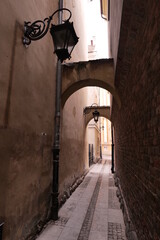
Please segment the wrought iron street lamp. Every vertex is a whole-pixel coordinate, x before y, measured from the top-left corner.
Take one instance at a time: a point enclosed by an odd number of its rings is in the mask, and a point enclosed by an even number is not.
[[[67,59],[71,59],[71,54],[75,46],[78,42],[78,38],[76,34],[73,26],[73,22],[69,22],[70,18],[71,18],[72,14],[70,10],[66,8],[62,8],[57,10],[52,14],[52,15],[42,21],[43,20],[38,20],[32,23],[30,22],[25,22],[24,27],[24,29],[23,44],[28,45],[32,42],[30,41],[35,41],[40,39],[44,37],[48,31],[53,17],[55,14],[61,11],[67,11],[69,12],[69,16],[67,20],[63,20],[64,23],[62,24],[57,25],[51,24],[50,33],[51,33],[54,45],[54,52],[57,56],[60,61],[62,62]]]
[[[83,114],[89,114],[93,109],[94,111],[92,113],[94,120],[97,124],[98,120],[98,119],[100,115],[100,114],[97,110],[96,108],[99,106],[95,103],[93,103],[90,107],[86,107],[83,112],[85,113]]]

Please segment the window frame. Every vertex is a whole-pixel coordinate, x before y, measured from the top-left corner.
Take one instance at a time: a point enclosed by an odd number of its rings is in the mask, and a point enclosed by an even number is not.
[[[101,17],[106,20],[109,21],[110,17],[109,14],[110,16],[110,0],[100,0],[101,10]]]

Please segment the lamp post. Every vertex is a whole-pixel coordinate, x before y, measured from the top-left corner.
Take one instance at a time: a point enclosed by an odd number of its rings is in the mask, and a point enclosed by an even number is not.
[[[63,8],[56,10],[52,15],[46,18],[42,21],[43,20],[37,20],[33,23],[29,22],[25,22],[24,25],[24,29],[23,44],[26,45],[30,45],[32,41],[35,41],[40,39],[44,37],[47,33],[49,29],[53,16],[59,12],[64,11],[65,11],[69,12],[69,16],[67,20],[63,20],[64,24],[59,24],[57,25],[51,24],[50,33],[52,36],[53,41],[54,45],[54,52],[57,56],[60,61],[62,62],[67,59],[71,59],[71,54],[75,46],[78,42],[78,38],[76,34],[73,26],[73,22],[69,22],[70,19],[72,15],[70,10],[66,8]]]
[[[53,154],[53,173],[52,196],[51,217],[54,221],[58,219],[58,210],[59,206],[58,201],[59,189],[58,191],[59,185],[59,163],[60,141],[60,117],[61,95],[61,63],[68,58],[69,59],[71,58],[71,54],[75,46],[78,42],[78,38],[73,27],[73,23],[69,22],[72,15],[70,10],[66,8],[63,8],[63,1],[61,0],[59,2],[59,9],[55,11],[52,15],[42,21],[38,20],[32,23],[28,22],[25,22],[24,27],[24,35],[22,40],[24,45],[30,45],[32,41],[38,40],[44,37],[47,33],[49,29],[51,21],[54,15],[58,13],[59,17],[58,18],[58,25],[54,25],[52,24],[50,29],[50,33],[52,37],[54,45],[54,52],[58,58],[57,65],[56,88],[56,96],[55,117],[55,125],[54,138],[54,142],[52,150]],[[62,14],[63,10],[69,12],[69,16],[67,20],[63,20],[62,24]]]

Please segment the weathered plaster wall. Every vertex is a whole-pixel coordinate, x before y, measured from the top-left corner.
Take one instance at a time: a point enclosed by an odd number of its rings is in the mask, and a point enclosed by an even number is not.
[[[159,39],[160,33],[160,1],[131,1],[125,0],[123,4],[123,12],[122,23],[116,74],[115,85],[119,93],[122,103],[121,108],[119,111],[114,101],[112,119],[114,124],[115,132],[116,166],[116,171],[120,179],[123,192],[129,209],[130,215],[138,235],[138,239],[147,240],[160,239],[160,149],[160,83],[159,79],[160,75],[160,43]]]
[[[60,199],[64,191],[68,191],[70,186],[86,171],[88,167],[87,144],[86,134],[86,130],[83,113],[83,109],[86,103],[86,99],[87,97],[85,88],[78,91],[71,96],[67,101],[63,110],[62,119],[61,139],[60,162]]]
[[[7,0],[0,2],[0,20],[1,24],[0,31],[0,44],[1,48],[0,61],[0,157],[0,216],[5,222],[3,236],[3,240],[10,240],[25,239],[32,232],[38,230],[37,224],[40,228],[41,223],[47,219],[49,213],[51,192],[51,171],[52,167],[51,160],[51,153],[54,117],[55,81],[55,76],[56,58],[53,54],[52,40],[49,33],[45,38],[33,43],[27,48],[22,45],[23,25],[24,21],[33,21],[39,19],[43,19],[57,9],[58,5],[57,1],[46,0],[45,2],[40,0],[16,1]]]
[[[109,91],[113,95],[116,100],[120,108],[121,104],[120,99],[116,91],[114,84],[114,70],[113,59],[101,59],[99,60],[95,60],[87,62],[83,62],[67,64],[63,65],[63,69],[62,90],[62,105],[64,105],[66,100],[67,100],[72,93],[78,90],[83,87],[91,86],[95,86],[103,88]]]

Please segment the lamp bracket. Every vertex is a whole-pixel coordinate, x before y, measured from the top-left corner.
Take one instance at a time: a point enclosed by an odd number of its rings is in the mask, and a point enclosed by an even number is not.
[[[61,8],[61,9],[56,10],[52,15],[47,18],[46,17],[43,21],[41,20],[36,20],[36,21],[32,23],[30,22],[24,22],[24,30],[23,43],[24,45],[28,45],[32,42],[30,41],[35,41],[40,39],[44,37],[48,31],[50,26],[50,23],[54,15],[59,12],[63,11],[67,11],[69,12],[69,16],[68,19],[62,21],[65,22],[69,21],[72,15],[71,11],[69,9],[65,8]]]
[[[92,110],[97,110],[97,107],[99,107],[97,103],[93,103],[91,106],[87,107],[84,108],[83,112],[84,116],[85,114],[89,114]]]

